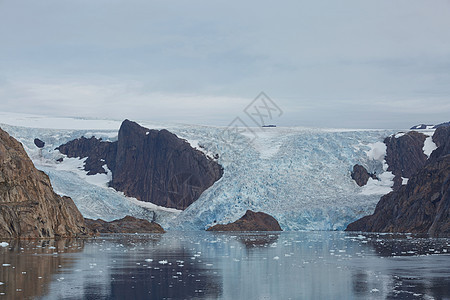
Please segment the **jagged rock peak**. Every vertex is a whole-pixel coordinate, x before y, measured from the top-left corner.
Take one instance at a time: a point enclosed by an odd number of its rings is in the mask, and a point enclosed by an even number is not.
[[[104,166],[106,165],[112,173],[112,178],[110,186],[130,197],[134,197],[140,200],[171,208],[184,209],[198,199],[202,193],[223,175],[223,168],[216,162],[205,155],[200,151],[191,147],[189,143],[167,130],[154,130],[143,127],[136,123],[127,119],[123,121],[119,130],[117,142],[105,142],[94,138],[88,139],[83,138],[71,141],[57,148],[60,152],[71,157],[87,157],[85,164],[85,170],[89,171],[88,175],[106,172]]]

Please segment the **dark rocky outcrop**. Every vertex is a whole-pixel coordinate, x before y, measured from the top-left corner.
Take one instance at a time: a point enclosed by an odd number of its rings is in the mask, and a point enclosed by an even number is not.
[[[24,150],[21,144],[0,128],[0,238],[42,238],[71,237],[91,234],[90,230],[86,227],[82,216],[70,198],[57,195],[53,190],[48,175],[36,169]]]
[[[445,127],[450,126],[450,122],[444,122],[446,123],[442,123],[434,126],[433,128],[436,129],[440,127]]]
[[[39,148],[43,148],[45,146],[45,142],[44,142],[41,140],[37,138],[35,138],[34,141],[35,146]]]
[[[106,174],[106,170],[102,167],[106,164],[110,170],[114,169],[116,158],[117,142],[113,142],[103,141],[102,139],[98,139],[94,137],[89,138],[81,137],[58,147],[57,150],[71,158],[76,157],[83,158],[87,158],[84,165],[85,170],[88,171],[87,175]]]
[[[439,127],[433,135],[433,139],[438,147],[432,154],[424,166],[410,178],[406,186],[402,186],[397,190],[383,196],[377,205],[373,215],[367,216],[348,225],[346,231],[385,232],[401,232],[424,233],[434,236],[450,236],[450,127]]]
[[[434,126],[430,124],[426,125],[428,124],[418,124],[420,125],[416,125],[410,128],[412,130],[420,130],[424,129],[431,128]]]
[[[435,132],[432,137],[433,141],[436,145],[438,148],[433,151],[429,159],[431,160],[435,160],[436,158],[444,155],[450,153],[450,145],[449,141],[450,133],[450,126],[445,126],[447,127],[439,127]]]
[[[415,174],[425,165],[427,158],[423,151],[423,147],[426,136],[423,134],[415,131],[411,131],[397,138],[393,135],[385,139],[384,142],[387,148],[385,157],[388,167],[387,171],[391,171],[395,175],[394,180],[394,190],[398,190],[402,185],[402,177],[409,178]]]
[[[261,212],[254,212],[248,209],[244,216],[232,223],[226,224],[218,224],[211,227],[206,230],[209,231],[282,231],[282,230],[277,220],[271,216],[265,213]]]
[[[139,219],[131,216],[127,216],[121,219],[108,222],[101,219],[94,220],[85,218],[86,225],[94,232],[99,233],[165,233],[164,229],[158,224],[154,222],[150,222],[144,219]]]
[[[411,130],[415,130],[432,129],[436,129],[440,127],[443,127],[450,126],[450,122],[443,122],[445,123],[436,124],[438,125],[434,125],[428,124],[430,125],[422,124],[416,125],[410,128]]]
[[[354,179],[356,183],[360,186],[365,186],[370,178],[377,180],[378,179],[376,175],[374,174],[369,173],[366,168],[361,165],[357,164],[355,166],[354,164],[353,170],[351,174],[352,179]]]
[[[201,194],[223,175],[223,169],[217,162],[207,157],[201,152],[191,147],[189,143],[166,130],[152,130],[142,127],[133,121],[125,120],[121,125],[118,136],[118,142],[106,142],[93,138],[88,139],[82,138],[72,141],[58,148],[60,152],[71,157],[87,157],[85,168],[90,174],[103,173],[105,163],[112,173],[112,179],[110,186],[125,193],[125,195],[166,207],[184,209],[198,199]]]

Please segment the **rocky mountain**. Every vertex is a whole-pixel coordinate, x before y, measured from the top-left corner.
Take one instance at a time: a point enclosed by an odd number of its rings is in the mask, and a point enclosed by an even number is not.
[[[437,128],[433,136],[433,142],[439,147],[431,153],[431,157],[420,167],[412,162],[413,168],[408,168],[405,159],[401,160],[404,166],[403,172],[409,172],[413,173],[406,185],[401,186],[396,190],[382,197],[372,215],[364,217],[348,225],[346,231],[385,232],[401,232],[424,233],[434,236],[450,236],[450,126],[442,126]],[[405,149],[395,143],[391,150],[403,149],[413,157],[422,161],[415,149]],[[414,134],[406,136],[412,141],[414,146],[422,137]],[[390,157],[399,158],[398,154]],[[419,169],[414,173],[414,168]]]
[[[94,220],[90,219],[85,219],[87,225],[93,232],[100,233],[165,233],[164,229],[158,224],[154,222],[150,222],[144,219],[139,219],[131,216],[127,216],[121,219],[108,222],[101,219]]]
[[[244,216],[243,216],[235,222],[223,225],[224,224],[218,224],[211,227],[206,230],[208,231],[282,231],[282,230],[277,220],[271,216],[265,213],[261,212],[254,212],[250,210],[247,210]]]
[[[442,123],[435,125],[426,124],[422,124],[416,125],[410,128],[412,130],[416,130],[431,129],[435,129],[441,127],[450,126],[450,122],[444,122],[446,123]]]
[[[427,136],[422,133],[411,131],[403,134],[391,135],[384,140],[386,147],[386,162],[389,166],[387,170],[392,172],[395,175],[394,180],[394,190],[399,189],[402,185],[402,178],[409,178],[420,170],[425,164],[427,160],[427,156],[425,155],[423,150],[424,142]]]
[[[93,137],[89,139],[83,137],[69,142],[58,147],[59,151],[69,157],[86,157],[85,168],[89,175],[100,173],[106,173],[105,164],[112,173],[112,178],[110,186],[128,196],[169,208],[184,209],[198,199],[199,195],[223,176],[223,168],[216,162],[199,151],[191,147],[189,143],[166,130],[151,130],[143,127],[132,121],[126,120],[120,126],[117,142],[107,142]]]
[[[434,126],[433,128],[436,129],[436,128],[450,126],[450,121],[448,122],[442,123]]]
[[[71,198],[58,196],[53,190],[48,175],[36,169],[21,144],[0,128],[0,238],[43,238],[70,237],[88,235],[92,232],[85,226],[84,220]]]

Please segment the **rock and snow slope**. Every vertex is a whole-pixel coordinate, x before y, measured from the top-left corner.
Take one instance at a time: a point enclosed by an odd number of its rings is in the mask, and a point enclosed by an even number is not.
[[[0,126],[23,143],[36,166],[48,174],[56,191],[62,194],[71,196],[84,216],[89,218],[111,220],[130,215],[157,221],[166,229],[205,229],[216,223],[230,223],[242,216],[247,209],[267,212],[276,218],[284,230],[340,230],[356,219],[372,213],[380,197],[391,190],[393,174],[386,171],[383,149],[380,145],[384,138],[395,132],[384,130],[325,130],[305,128],[253,128],[256,137],[252,139],[248,135],[228,132],[225,128],[188,125],[164,125],[139,122],[142,126],[159,129],[164,128],[189,141],[206,153],[220,153],[218,163],[224,167],[223,177],[201,195],[199,199],[182,212],[163,208],[127,197],[106,186],[110,174],[98,174],[94,178],[86,176],[86,172],[79,169],[83,162],[77,159],[65,159],[61,164],[56,161],[62,155],[54,148],[75,138],[95,136],[104,140],[115,141],[121,121],[86,120],[74,119],[74,129],[70,129],[70,120],[43,119],[45,126],[40,126],[37,118],[30,120],[30,116],[15,117],[8,114],[7,118],[0,114],[0,123],[14,124]],[[366,186],[360,187],[352,180],[350,174],[352,166],[361,163],[369,172],[377,174],[381,181],[373,180]],[[40,150],[32,143],[36,137],[45,142],[44,148]],[[233,142],[223,138],[225,133],[235,135]]]

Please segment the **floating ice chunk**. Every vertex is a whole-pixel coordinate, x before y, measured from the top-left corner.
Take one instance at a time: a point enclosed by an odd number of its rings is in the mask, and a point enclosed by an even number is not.
[[[153,262],[153,259],[145,259],[145,262]]]
[[[158,264],[160,264],[164,265],[168,263],[168,261],[166,260],[162,260],[158,262],[160,263]]]
[[[272,259],[277,260],[281,259],[277,256],[276,256]]]

